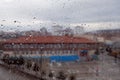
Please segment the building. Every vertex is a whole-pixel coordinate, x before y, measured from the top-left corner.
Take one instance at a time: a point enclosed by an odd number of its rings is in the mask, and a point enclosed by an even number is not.
[[[3,41],[4,53],[12,53],[16,55],[33,55],[37,56],[35,55],[41,56],[41,54],[44,56],[66,55],[79,55],[77,54],[81,51],[80,50],[86,49],[91,50],[96,49],[96,46],[97,48],[99,44],[96,42],[85,38],[79,37],[62,36],[61,36],[31,36],[27,37],[20,37],[15,39],[11,39],[4,42]]]

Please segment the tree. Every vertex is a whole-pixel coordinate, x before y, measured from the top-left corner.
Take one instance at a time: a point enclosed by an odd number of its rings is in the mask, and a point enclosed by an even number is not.
[[[46,36],[44,35],[48,35],[48,30],[44,27],[43,26],[40,30],[41,35]]]
[[[64,29],[63,33],[64,31],[64,35],[71,36],[73,35],[73,30],[69,27],[65,29]]]

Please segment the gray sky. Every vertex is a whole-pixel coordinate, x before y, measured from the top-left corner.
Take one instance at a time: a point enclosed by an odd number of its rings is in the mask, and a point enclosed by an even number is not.
[[[85,24],[89,25],[89,27],[85,25],[85,28],[89,29],[90,28],[91,30],[103,28],[119,28],[120,24],[120,4],[119,6],[120,0],[0,0],[0,23],[4,25],[5,26],[2,26],[1,30],[12,30],[19,29],[23,30],[32,29],[37,29],[42,26],[49,27],[56,24],[71,26],[72,25],[77,26],[75,25]],[[12,22],[15,21],[13,20],[20,21],[17,23]],[[32,18],[36,17],[35,18],[35,19]],[[24,27],[19,27],[22,26]]]

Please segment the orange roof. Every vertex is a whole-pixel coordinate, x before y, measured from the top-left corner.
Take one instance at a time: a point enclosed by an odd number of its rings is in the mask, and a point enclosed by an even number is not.
[[[18,37],[20,38],[6,40],[4,43],[97,43],[95,41],[91,40],[81,37],[76,37],[62,36],[32,36],[30,37]]]

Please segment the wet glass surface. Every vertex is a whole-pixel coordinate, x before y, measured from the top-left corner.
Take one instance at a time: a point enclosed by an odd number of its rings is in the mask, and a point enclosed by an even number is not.
[[[119,12],[120,4],[119,6],[120,0],[101,0],[103,1],[97,0],[0,0],[0,58],[0,80],[46,80],[103,80],[120,80],[120,75],[119,77],[120,71],[120,10]]]

